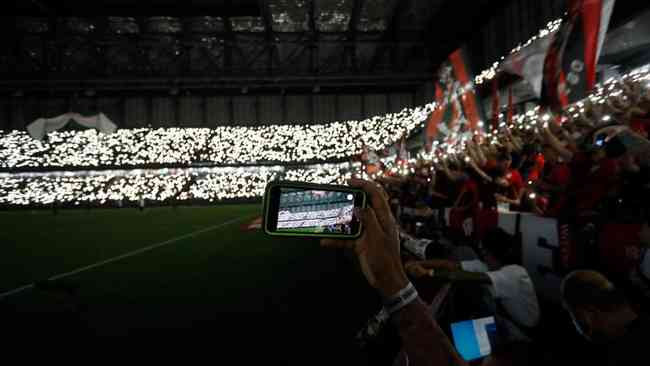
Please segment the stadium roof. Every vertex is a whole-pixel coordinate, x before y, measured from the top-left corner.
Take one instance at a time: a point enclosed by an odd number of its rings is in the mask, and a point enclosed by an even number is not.
[[[173,82],[202,83],[221,88],[239,88],[250,85],[305,86],[405,85],[418,84],[430,79],[434,66],[484,22],[489,14],[505,1],[469,0],[141,0],[136,1],[116,0],[93,2],[74,0],[57,1],[31,0],[14,2],[6,12],[15,15],[14,21],[2,25],[15,46],[0,50],[0,89],[10,88],[17,83],[28,87],[54,88],[58,85],[99,83],[104,88],[119,88],[125,82],[137,81],[143,88]],[[463,19],[482,21],[470,23],[472,27],[457,27],[461,13]]]

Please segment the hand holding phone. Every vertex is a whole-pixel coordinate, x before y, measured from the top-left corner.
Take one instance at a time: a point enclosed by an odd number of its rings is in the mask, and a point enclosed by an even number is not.
[[[267,234],[277,236],[295,236],[346,239],[353,239],[361,236],[362,224],[354,214],[355,208],[362,208],[366,206],[366,194],[362,189],[346,186],[326,185],[292,182],[273,182],[268,185],[265,196],[264,229]]]
[[[369,284],[376,289],[385,298],[390,298],[409,283],[401,263],[398,227],[390,209],[388,201],[388,196],[381,186],[374,182],[356,179],[352,179],[349,184],[355,188],[363,190],[368,196],[368,207],[359,210],[360,217],[363,227],[362,235],[358,238],[353,240],[341,240],[326,238],[321,240],[321,246],[329,248],[345,248],[354,250],[359,262],[360,267]]]

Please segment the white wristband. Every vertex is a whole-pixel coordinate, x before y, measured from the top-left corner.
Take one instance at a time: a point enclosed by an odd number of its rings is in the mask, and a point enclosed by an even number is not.
[[[418,293],[410,281],[407,286],[402,289],[396,294],[390,298],[384,301],[384,308],[387,313],[391,315],[414,301],[418,298]]]

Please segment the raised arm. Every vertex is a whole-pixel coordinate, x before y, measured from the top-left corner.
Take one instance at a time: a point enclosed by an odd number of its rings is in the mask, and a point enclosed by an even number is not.
[[[369,196],[371,206],[355,213],[363,221],[364,229],[362,236],[356,240],[342,240],[322,239],[321,246],[333,248],[348,248],[354,250],[363,273],[369,284],[378,291],[391,313],[391,320],[396,326],[411,364],[420,366],[457,365],[466,365],[431,315],[430,309],[422,303],[407,277],[401,262],[398,229],[396,222],[391,213],[386,194],[377,184],[368,181],[352,180],[351,185],[363,189]],[[404,295],[407,299],[402,299],[396,295]]]
[[[546,127],[544,130],[544,137],[547,143],[561,156],[567,161],[571,161],[573,157],[573,153],[565,147],[562,144],[558,138],[551,132],[550,128]]]

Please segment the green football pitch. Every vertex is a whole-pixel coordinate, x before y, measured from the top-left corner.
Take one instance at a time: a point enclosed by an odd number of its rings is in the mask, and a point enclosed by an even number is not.
[[[260,205],[222,205],[211,207],[169,207],[144,209],[88,209],[51,211],[16,211],[0,212],[0,293],[14,292],[0,298],[1,311],[17,333],[58,335],[61,330],[86,338],[103,337],[148,337],[152,335],[171,334],[175,337],[190,337],[208,334],[226,336],[231,341],[220,344],[222,348],[241,342],[265,343],[278,351],[268,359],[281,362],[291,360],[295,352],[285,348],[289,345],[308,353],[323,353],[320,359],[334,362],[341,357],[364,357],[354,341],[356,332],[379,307],[379,301],[346,253],[321,249],[316,240],[271,238],[258,231],[243,230],[242,226],[260,216]]]

